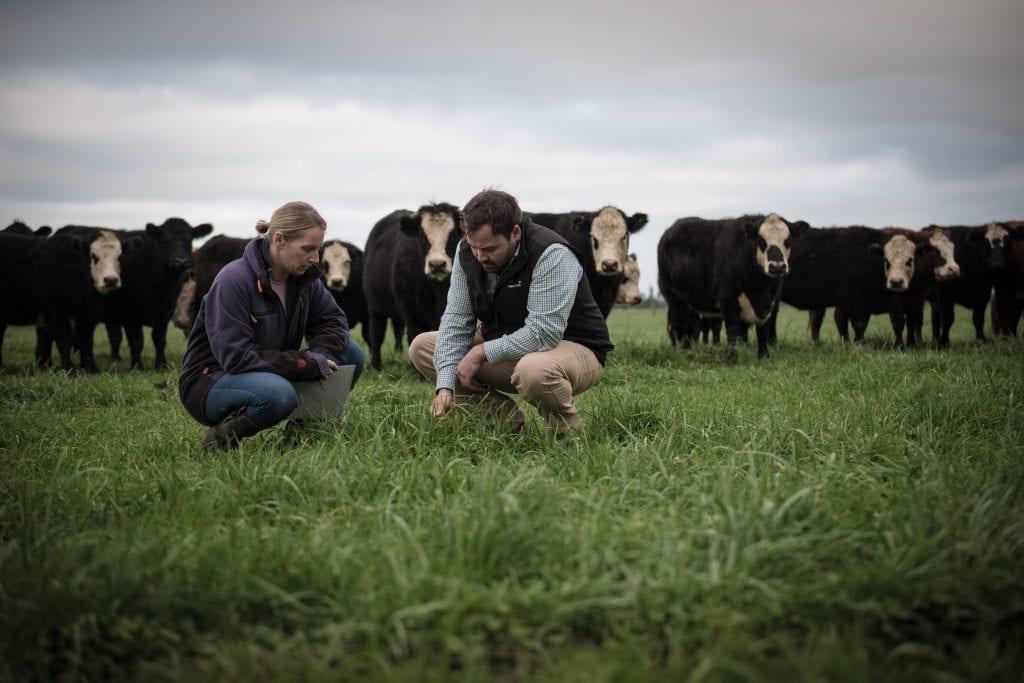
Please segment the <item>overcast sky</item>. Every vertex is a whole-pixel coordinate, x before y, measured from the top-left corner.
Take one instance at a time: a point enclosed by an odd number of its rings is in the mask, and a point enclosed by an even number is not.
[[[373,223],[392,210],[441,200],[462,206],[478,189],[493,186],[515,194],[526,211],[595,210],[607,204],[650,215],[650,224],[631,241],[641,263],[643,292],[656,284],[656,241],[675,218],[772,211],[819,226],[981,223],[1024,216],[1024,2],[1019,0],[749,1],[462,1],[219,2],[6,0],[0,10],[0,228],[17,217],[33,227],[74,223],[134,229],[173,216],[214,224],[216,233],[255,237],[254,224],[287,200],[302,199],[314,203],[329,223],[329,235],[363,245]]]

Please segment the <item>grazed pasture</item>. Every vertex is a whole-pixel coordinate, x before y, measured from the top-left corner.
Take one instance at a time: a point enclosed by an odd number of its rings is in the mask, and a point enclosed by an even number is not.
[[[598,387],[579,398],[587,429],[581,438],[553,443],[534,421],[521,436],[503,433],[466,414],[438,424],[426,415],[432,391],[385,342],[384,373],[367,372],[354,393],[346,422],[324,426],[295,445],[282,444],[279,430],[266,432],[230,455],[208,457],[197,445],[202,431],[177,404],[173,373],[128,372],[124,364],[96,376],[70,377],[30,370],[33,337],[27,328],[9,330],[0,388],[0,679],[112,680],[672,680],[1017,680],[1024,667],[1024,341],[977,343],[962,311],[949,350],[893,351],[886,319],[875,317],[862,347],[840,345],[831,324],[817,347],[806,341],[805,315],[785,310],[770,360],[757,362],[753,344],[729,352],[722,348],[669,349],[663,310],[614,310],[609,321],[617,348]],[[168,356],[179,360],[184,341],[173,333]]]

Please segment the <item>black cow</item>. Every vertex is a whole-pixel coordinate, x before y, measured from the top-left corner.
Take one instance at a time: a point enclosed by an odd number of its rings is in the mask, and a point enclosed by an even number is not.
[[[81,369],[94,373],[97,369],[93,351],[93,333],[102,316],[106,297],[121,287],[122,257],[141,247],[142,239],[138,237],[119,237],[114,231],[80,226],[67,226],[43,241],[39,247],[37,275],[34,283],[38,289],[39,303],[46,334],[56,343],[60,357],[61,370],[73,373],[72,348],[79,349]],[[37,342],[37,361],[41,366],[49,363],[50,338]]]
[[[983,341],[985,311],[990,299],[997,274],[1007,267],[1012,240],[1007,224],[992,223],[984,226],[954,226],[946,228],[955,247],[955,258],[960,267],[960,277],[950,281],[938,283],[929,296],[931,302],[933,343],[941,348],[949,345],[949,331],[954,321],[954,306],[959,304],[971,310],[977,340]]]
[[[619,209],[612,206],[606,206],[595,212],[578,211],[563,213],[535,213],[523,212],[534,222],[554,230],[571,244],[583,257],[583,263],[593,296],[604,317],[608,317],[618,295],[628,257],[629,235],[638,232],[648,223],[648,216],[643,213],[636,213],[628,217]]]
[[[186,279],[191,260],[193,240],[211,234],[213,226],[206,223],[194,227],[181,218],[168,218],[161,226],[148,223],[144,231],[130,231],[122,233],[129,238],[140,237],[142,246],[128,254],[123,263],[121,288],[107,297],[103,318],[109,337],[112,361],[118,361],[122,327],[129,346],[131,369],[142,369],[143,326],[150,326],[155,358],[155,369],[171,368],[166,357],[166,339],[167,327],[172,317],[178,295]]]
[[[4,365],[2,359],[3,340],[8,325],[33,325],[39,323],[40,307],[36,282],[40,248],[45,241],[44,237],[38,237],[30,231],[27,235],[15,230],[0,231],[0,366]]]
[[[49,226],[42,226],[33,230],[24,223],[16,220],[0,232],[25,236],[29,236],[46,237],[52,233],[52,228]]]
[[[783,283],[781,301],[796,308],[811,311],[809,326],[813,342],[818,340],[824,308],[837,307],[840,336],[847,340],[846,321],[854,327],[854,342],[862,342],[871,315],[890,312],[893,293],[905,291],[910,286],[918,246],[905,237],[885,233],[878,229],[861,226],[808,230],[794,245],[790,258],[791,273]],[[771,334],[774,341],[775,314],[773,315]]]
[[[419,333],[438,329],[446,303],[452,267],[457,245],[462,236],[460,210],[451,204],[437,203],[422,206],[415,212],[396,210],[376,223],[367,240],[364,256],[363,284],[368,309],[366,338],[370,348],[371,367],[381,370],[381,349],[388,319],[397,320],[403,325],[409,342]]]
[[[175,305],[172,318],[174,325],[188,334],[191,330],[202,299],[209,290],[218,272],[228,263],[242,256],[246,244],[252,240],[219,235],[212,237],[191,254],[191,278],[184,283]]]
[[[758,357],[768,357],[768,331],[764,325],[776,309],[783,281],[790,268],[788,260],[792,242],[798,242],[809,226],[803,221],[791,223],[775,214],[743,216],[737,219],[708,220],[699,218],[679,219],[665,231],[658,244],[658,284],[670,310],[670,318],[682,333],[683,346],[688,347],[696,337],[699,316],[722,317],[729,344],[743,339],[744,323],[757,325]]]
[[[1006,267],[996,273],[994,281],[994,294],[992,308],[992,324],[994,333],[1000,335],[1017,336],[1017,327],[1024,311],[1024,222],[1011,221],[1006,223],[1012,244],[1008,258]]]

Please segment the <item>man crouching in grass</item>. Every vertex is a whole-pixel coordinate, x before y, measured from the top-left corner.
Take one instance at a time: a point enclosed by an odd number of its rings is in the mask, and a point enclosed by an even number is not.
[[[461,225],[465,234],[457,250],[446,307],[438,331],[421,333],[410,343],[409,357],[418,371],[435,384],[436,392],[431,409],[435,418],[446,416],[456,404],[485,407],[493,417],[509,420],[517,431],[526,419],[508,393],[516,392],[537,408],[546,426],[559,439],[567,429],[578,430],[582,424],[573,397],[595,385],[602,373],[606,353],[613,348],[605,321],[593,297],[582,264],[584,258],[554,231],[531,222],[521,211],[514,196],[490,188],[477,194],[464,207]]]

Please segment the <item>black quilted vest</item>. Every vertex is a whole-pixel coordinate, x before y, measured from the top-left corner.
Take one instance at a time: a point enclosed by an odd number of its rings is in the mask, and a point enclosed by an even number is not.
[[[474,312],[481,324],[481,331],[485,340],[491,340],[516,331],[523,327],[528,313],[527,306],[533,271],[540,256],[550,245],[559,244],[566,245],[578,260],[583,264],[582,256],[554,231],[524,219],[519,252],[510,264],[500,273],[493,295],[487,293],[485,277],[486,273],[474,257],[468,244],[463,241],[458,257],[467,276],[469,293]],[[613,349],[605,320],[592,295],[585,273],[580,279],[563,338],[588,347],[594,352],[600,363],[604,366],[606,353]]]

